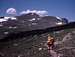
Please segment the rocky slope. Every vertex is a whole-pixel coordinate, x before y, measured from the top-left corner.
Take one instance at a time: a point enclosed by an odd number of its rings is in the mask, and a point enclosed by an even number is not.
[[[55,44],[54,51],[61,55],[61,57],[74,57],[75,55],[75,28],[70,28],[72,29],[66,29],[58,31],[53,32],[49,32],[41,34],[38,35],[38,34],[28,36],[19,38],[17,39],[12,40],[5,42],[0,42],[0,56],[3,57],[51,57],[50,53],[48,53],[47,46],[46,41],[47,43],[47,40],[48,34],[52,35],[55,39]]]

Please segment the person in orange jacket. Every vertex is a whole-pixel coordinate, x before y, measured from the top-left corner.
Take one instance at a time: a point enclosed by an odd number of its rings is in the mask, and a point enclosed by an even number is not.
[[[53,49],[54,45],[54,38],[48,34],[48,42],[47,40],[48,50],[49,50]]]
[[[56,52],[55,52],[53,48],[54,48],[54,44],[55,40],[54,37],[53,37],[48,34],[48,39],[47,43],[48,47],[48,51],[52,57],[60,57],[60,55]]]

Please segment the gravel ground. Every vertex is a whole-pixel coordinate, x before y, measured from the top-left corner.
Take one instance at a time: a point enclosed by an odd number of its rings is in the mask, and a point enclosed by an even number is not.
[[[46,41],[47,43],[47,35],[50,34],[54,37],[56,42],[55,43],[54,51],[61,55],[61,57],[75,57],[75,29],[67,29],[63,30],[55,32],[50,32],[38,35],[32,35],[24,37],[17,39],[19,38],[5,42],[0,42],[0,57],[53,57],[49,54],[51,53],[48,53],[47,46]]]

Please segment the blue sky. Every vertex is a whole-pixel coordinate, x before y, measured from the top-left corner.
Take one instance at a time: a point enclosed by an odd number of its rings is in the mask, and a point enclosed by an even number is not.
[[[18,14],[22,11],[27,10],[27,9],[34,10],[34,9],[37,10],[44,10],[48,11],[48,15],[53,16],[58,16],[67,18],[71,21],[75,21],[75,0],[0,0],[0,16],[7,16],[6,11],[8,8],[15,8],[16,9]]]

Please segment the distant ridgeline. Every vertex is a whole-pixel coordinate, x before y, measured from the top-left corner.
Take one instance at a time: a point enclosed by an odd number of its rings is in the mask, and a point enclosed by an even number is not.
[[[29,31],[27,32],[32,31],[45,31],[46,33],[46,30],[50,30],[51,31],[52,30],[56,30],[61,28],[60,27],[63,29],[65,25],[67,28],[67,24],[69,28],[69,24],[67,19],[66,18],[62,18],[55,16],[39,16],[38,14],[34,13],[30,13],[28,14],[24,14],[20,16],[14,16],[10,17],[12,16],[8,17],[0,17],[0,39],[2,39],[6,37],[8,35],[14,33],[22,32],[26,32]],[[73,24],[75,24],[74,21]],[[59,28],[57,28],[58,26]],[[51,28],[52,29],[50,29],[50,28]],[[54,28],[55,28],[56,29],[54,29]]]

